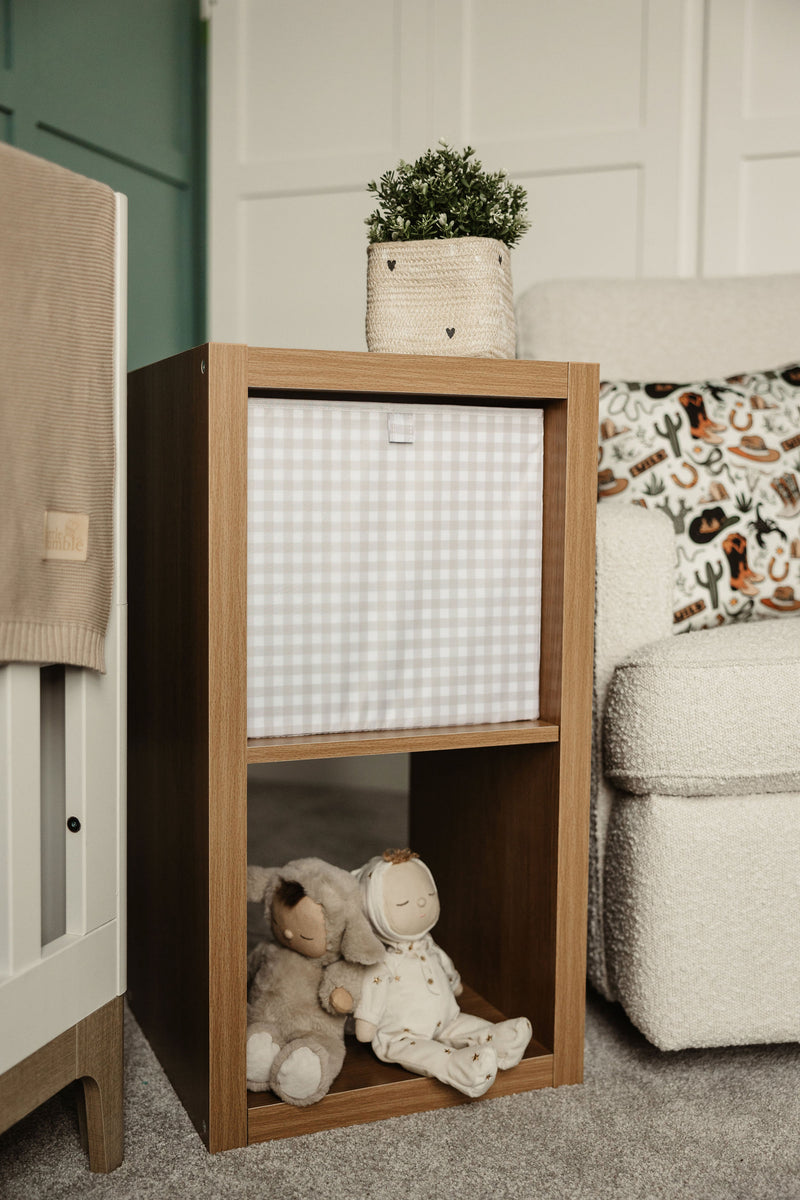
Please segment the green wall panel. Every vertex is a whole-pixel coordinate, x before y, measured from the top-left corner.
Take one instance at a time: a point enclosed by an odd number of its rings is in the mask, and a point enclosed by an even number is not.
[[[0,137],[25,150],[108,184],[128,196],[129,222],[128,364],[131,368],[197,344],[205,339],[205,28],[199,20],[196,0],[0,0]]]

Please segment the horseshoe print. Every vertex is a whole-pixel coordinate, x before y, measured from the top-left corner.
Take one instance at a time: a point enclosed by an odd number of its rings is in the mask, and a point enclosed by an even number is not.
[[[745,413],[746,420],[744,424],[738,424],[736,420],[737,413],[734,409],[730,414],[729,419],[730,426],[735,430],[740,431],[745,431],[751,428],[753,421],[752,413]]]
[[[680,465],[690,471],[690,478],[688,483],[678,478],[676,473],[671,473],[671,478],[676,485],[682,488],[688,489],[694,486],[697,482],[699,477],[698,472],[695,467],[691,464],[684,462]]]
[[[776,559],[774,555],[770,560],[768,568],[769,578],[776,582],[780,582],[786,579],[789,572],[790,566],[788,561],[784,562],[784,570],[782,574],[775,574],[773,569],[776,563]]]

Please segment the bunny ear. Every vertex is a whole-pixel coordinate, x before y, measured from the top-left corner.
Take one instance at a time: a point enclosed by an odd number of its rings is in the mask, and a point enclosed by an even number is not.
[[[247,865],[247,900],[253,902],[266,901],[267,892],[274,888],[278,878],[278,868],[266,868],[254,865]]]
[[[377,962],[384,956],[384,946],[375,935],[365,916],[358,910],[349,913],[341,944],[341,955],[347,961],[364,965],[370,965]]]

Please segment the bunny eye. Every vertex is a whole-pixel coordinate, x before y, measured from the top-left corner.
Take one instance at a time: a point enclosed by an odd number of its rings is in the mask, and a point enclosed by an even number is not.
[[[408,905],[409,901],[407,900],[402,902],[397,902],[396,905],[398,907],[402,907]]]

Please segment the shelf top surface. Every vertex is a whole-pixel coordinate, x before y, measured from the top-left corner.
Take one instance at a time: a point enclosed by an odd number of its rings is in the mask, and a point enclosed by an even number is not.
[[[568,395],[570,369],[578,364],[509,359],[465,358],[450,356],[381,354],[350,351],[329,351],[256,347],[211,342],[205,347],[211,366],[227,356],[242,354],[246,355],[248,387],[275,390],[315,390],[331,392],[360,392],[510,399],[560,399]]]
[[[333,1083],[330,1090],[332,1096],[374,1089],[403,1089],[404,1085],[419,1083],[419,1076],[413,1074],[396,1064],[391,1064],[378,1060],[369,1045],[360,1044],[351,1037],[347,1041],[347,1056],[341,1073]],[[476,1015],[493,1022],[499,1022],[505,1019],[505,1015],[485,1000],[481,995],[465,984],[458,1003],[462,1011]],[[549,1069],[552,1082],[552,1051],[533,1038],[526,1050],[523,1061],[540,1060],[545,1071]],[[269,1092],[247,1092],[248,1109],[256,1109],[280,1105],[285,1111],[285,1106],[278,1096]]]
[[[514,722],[401,730],[362,731],[353,733],[321,734],[293,737],[251,738],[247,744],[247,759],[248,763],[386,754],[445,749],[459,749],[558,741],[559,725],[543,720]]]

